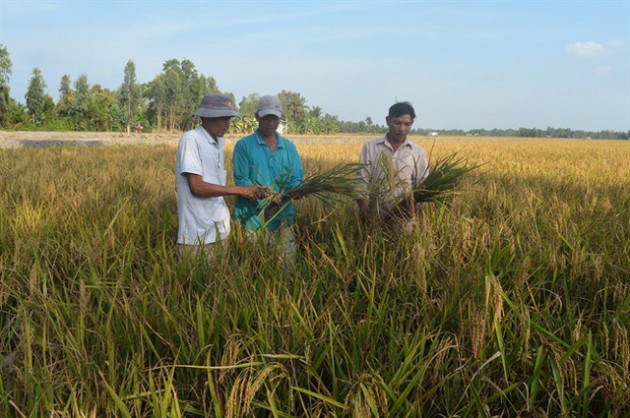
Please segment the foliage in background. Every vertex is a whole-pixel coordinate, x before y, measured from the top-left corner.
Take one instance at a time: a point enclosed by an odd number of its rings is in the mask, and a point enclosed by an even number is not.
[[[72,105],[73,96],[72,83],[70,76],[68,74],[64,74],[61,79],[58,91],[59,95],[58,101],[56,105],[56,113],[57,117],[64,118],[69,116]]]
[[[46,93],[47,86],[42,76],[41,72],[38,68],[34,68],[32,77],[29,84],[27,92],[25,96],[26,104],[28,110],[30,121],[37,125],[41,125],[45,121],[51,118],[53,113],[54,105],[53,99]]]
[[[12,63],[8,51],[4,45],[0,44],[0,128],[7,125],[10,120],[9,114],[12,107],[12,100],[10,96],[10,87],[9,83],[12,72]]]
[[[187,59],[170,59],[164,62],[161,72],[152,81],[136,86],[135,77],[135,64],[130,60],[125,67],[123,83],[117,90],[117,100],[113,104],[110,99],[112,92],[100,85],[92,94],[101,96],[82,100],[87,82],[87,75],[81,75],[77,81],[85,77],[73,93],[69,87],[70,76],[64,75],[60,83],[59,96],[54,112],[50,112],[52,98],[45,99],[43,115],[39,105],[33,104],[32,109],[12,100],[9,94],[9,78],[11,71],[11,63],[7,49],[0,44],[0,128],[18,130],[57,130],[70,129],[80,131],[130,131],[130,127],[138,123],[142,125],[145,131],[172,132],[185,131],[195,126],[199,122],[192,115],[201,101],[203,94],[220,91],[214,78],[199,73],[193,62]],[[381,135],[387,131],[384,121],[388,104],[383,104],[383,124],[375,123],[370,116],[363,121],[356,122],[339,120],[338,116],[324,113],[320,107],[307,105],[307,99],[298,92],[283,90],[278,93],[284,108],[284,125],[286,134],[328,135],[338,133],[370,133]],[[412,133],[426,135],[496,136],[629,139],[630,132],[605,131],[601,132],[576,131],[548,127],[544,130],[534,128],[504,129],[474,129],[467,131],[459,129],[435,129],[423,128],[417,123]],[[231,92],[222,92],[231,98],[233,103],[244,116],[253,117],[259,93],[253,92],[238,101]],[[38,69],[31,82],[45,83]],[[248,134],[252,131],[241,131],[245,126],[237,124],[233,132]],[[143,95],[144,101],[136,101],[140,91]],[[86,100],[92,102],[92,109],[87,109]]]
[[[170,59],[165,62],[161,73],[146,85],[145,97],[148,101],[147,118],[150,124],[158,130],[174,131],[179,130],[183,131],[192,128],[195,122],[192,115],[199,106],[204,94],[220,92],[214,78],[198,73],[193,63],[187,59],[180,61],[176,59]]]
[[[248,135],[258,128],[258,124],[253,115],[243,115],[242,118],[235,118],[231,119],[229,132],[233,134],[238,134],[243,136]]]
[[[124,71],[124,78],[123,83],[118,92],[118,97],[119,103],[122,113],[122,122],[126,129],[127,136],[131,135],[131,128],[140,122],[140,115],[142,112],[142,93],[141,86],[137,84],[135,63],[131,60],[127,62]]]

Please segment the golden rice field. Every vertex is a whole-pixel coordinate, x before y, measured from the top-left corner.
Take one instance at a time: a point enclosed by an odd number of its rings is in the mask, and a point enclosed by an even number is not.
[[[235,232],[220,264],[178,264],[176,250],[177,211],[173,168],[176,144],[0,149],[0,417],[225,417],[614,416],[630,415],[630,355],[628,314],[630,307],[630,141],[474,138],[417,138],[432,159],[457,152],[473,163],[484,164],[448,207],[427,206],[421,216],[420,228],[409,236],[360,228],[351,200],[325,205],[308,197],[298,202],[299,258],[292,274],[278,266],[272,249],[250,244]],[[363,139],[300,138],[297,142],[307,173],[357,160]]]

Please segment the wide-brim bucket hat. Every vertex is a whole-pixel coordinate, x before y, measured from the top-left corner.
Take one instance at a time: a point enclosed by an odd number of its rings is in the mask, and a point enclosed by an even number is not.
[[[230,98],[221,94],[213,93],[204,95],[200,108],[192,115],[207,118],[235,117],[242,118],[234,109]]]

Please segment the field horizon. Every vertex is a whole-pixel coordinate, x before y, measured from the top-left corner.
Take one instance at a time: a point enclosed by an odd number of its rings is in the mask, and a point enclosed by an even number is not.
[[[176,145],[183,132],[166,132],[137,134],[133,133],[128,136],[121,132],[86,132],[64,131],[10,131],[0,130],[0,149],[29,147],[68,146],[132,145],[151,144],[155,145],[172,144]],[[413,141],[425,143],[436,143],[458,141],[473,142],[501,142],[554,141],[593,141],[599,143],[603,143],[607,141],[618,142],[624,142],[624,140],[610,140],[583,138],[536,138],[502,137],[460,136],[452,136],[408,135]],[[357,133],[348,133],[346,134],[316,135],[302,135],[282,134],[287,138],[297,143],[306,142],[331,142],[364,141],[370,138],[377,138],[383,134]],[[229,133],[225,136],[226,144],[232,144],[245,135]]]

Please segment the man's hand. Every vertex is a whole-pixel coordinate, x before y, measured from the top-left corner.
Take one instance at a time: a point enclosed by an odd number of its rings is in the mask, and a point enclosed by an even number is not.
[[[259,198],[265,194],[264,187],[256,186],[240,186],[238,194],[243,197],[250,200],[255,200]]]
[[[257,190],[256,195],[257,193],[257,199],[264,199],[266,198],[274,193],[271,188],[270,188],[266,186],[257,186]]]
[[[280,193],[274,191],[270,191],[269,196],[273,196],[271,198],[271,204],[274,205],[281,205],[283,202],[282,198]]]

